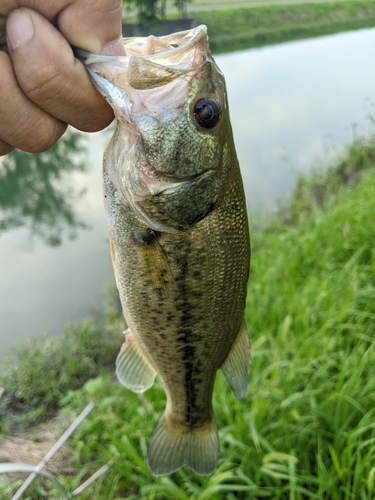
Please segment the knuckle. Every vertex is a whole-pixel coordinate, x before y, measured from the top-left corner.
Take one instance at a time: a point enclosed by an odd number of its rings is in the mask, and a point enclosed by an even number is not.
[[[91,12],[98,13],[102,17],[103,15],[115,13],[117,15],[119,15],[119,11],[122,13],[123,0],[106,0],[104,3],[103,0],[92,0],[89,2],[90,6]]]
[[[47,128],[43,122],[40,126],[36,125],[36,130],[32,140],[25,144],[26,148],[24,150],[31,153],[40,153],[45,151],[53,146],[64,133],[66,129],[67,125],[60,122],[52,123],[48,123]]]
[[[3,105],[2,119],[0,122],[0,154],[6,154],[14,147],[24,151],[35,153],[45,150],[52,146],[64,132],[67,125],[46,113],[31,103],[23,102],[23,105],[11,106],[5,113]]]
[[[53,69],[48,67],[34,73],[34,74],[22,81],[21,86],[23,90],[30,100],[38,104],[41,102],[46,102],[56,98],[59,94],[64,93],[64,90],[67,84],[67,80],[62,73]]]

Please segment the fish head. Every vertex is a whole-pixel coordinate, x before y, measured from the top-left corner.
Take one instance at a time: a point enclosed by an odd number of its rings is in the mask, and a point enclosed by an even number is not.
[[[230,162],[225,161],[233,142],[229,117],[224,77],[210,54],[206,26],[200,26],[195,29],[166,36],[124,39],[125,56],[90,55],[84,62],[95,85],[111,105],[117,118],[116,131],[105,152],[104,167],[123,201],[128,203],[139,219],[153,229],[159,231],[175,232],[187,229],[206,216],[215,206],[220,196],[224,182],[230,168]]]

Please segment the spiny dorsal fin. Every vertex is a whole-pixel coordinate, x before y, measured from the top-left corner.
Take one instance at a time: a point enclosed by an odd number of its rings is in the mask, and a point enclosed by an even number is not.
[[[116,361],[116,375],[121,383],[128,388],[137,393],[142,393],[152,386],[155,378],[156,372],[142,351],[133,333],[132,334],[129,329],[125,333],[125,341],[121,348]]]
[[[244,396],[246,392],[249,374],[250,374],[251,356],[251,350],[249,338],[247,331],[245,322],[243,322],[239,332],[225,361],[222,365],[221,368],[226,378],[238,400],[241,400]]]
[[[169,474],[181,467],[185,465],[191,469],[197,474],[202,475],[210,475],[216,468],[220,452],[216,422],[214,417],[203,427],[193,429],[172,425],[166,413],[165,413],[160,420],[148,445],[147,462],[152,473],[157,476]]]

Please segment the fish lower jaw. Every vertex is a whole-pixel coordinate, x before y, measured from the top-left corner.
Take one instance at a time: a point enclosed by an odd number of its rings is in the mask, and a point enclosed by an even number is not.
[[[143,182],[146,186],[148,190],[151,195],[166,194],[172,194],[180,190],[190,186],[195,182],[195,178],[184,179],[178,180],[171,180],[159,178],[156,178],[142,171],[140,173]]]

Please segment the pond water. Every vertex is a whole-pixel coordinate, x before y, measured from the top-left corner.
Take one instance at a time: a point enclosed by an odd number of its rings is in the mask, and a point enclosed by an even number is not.
[[[107,231],[102,199],[101,172],[102,151],[112,132],[108,130],[97,134],[85,135],[74,132],[58,143],[58,147],[42,155],[13,154],[0,160],[0,358],[14,342],[46,332],[53,335],[60,333],[64,321],[77,322],[102,306],[103,283],[113,279],[109,253]],[[327,146],[338,149],[352,138],[354,127],[365,133],[369,125],[368,115],[374,113],[375,89],[375,65],[372,60],[375,43],[375,28],[215,56],[226,77],[235,141],[244,179],[248,205],[251,210],[271,211],[277,199],[286,195],[293,189],[297,172],[307,173],[317,159],[327,157]]]

